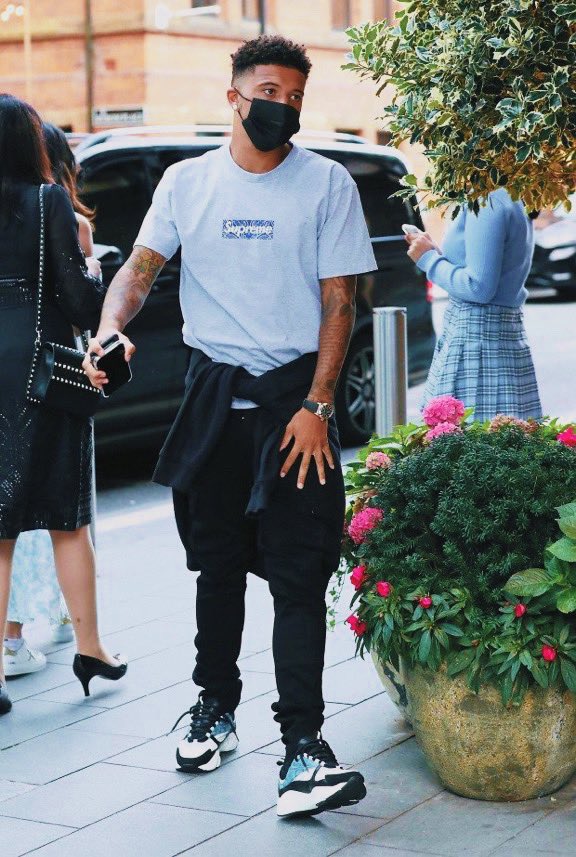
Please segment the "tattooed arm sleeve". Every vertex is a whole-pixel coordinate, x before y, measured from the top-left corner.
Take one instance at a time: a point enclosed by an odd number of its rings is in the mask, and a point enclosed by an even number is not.
[[[103,307],[99,331],[117,330],[121,332],[128,323],[140,310],[155,280],[167,260],[161,254],[142,246],[135,246],[131,255],[127,261],[120,269],[110,284]]]
[[[314,401],[333,402],[336,385],[346,354],[355,319],[356,310],[355,303],[356,276],[341,276],[321,280],[322,315],[319,338],[319,352],[316,370],[308,397]]]

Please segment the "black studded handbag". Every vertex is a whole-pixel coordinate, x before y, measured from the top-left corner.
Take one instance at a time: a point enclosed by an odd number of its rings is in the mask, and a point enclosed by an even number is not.
[[[42,305],[44,278],[45,246],[44,188],[42,184],[39,190],[40,218],[40,245],[38,291],[34,350],[27,388],[26,397],[29,402],[83,417],[93,416],[99,405],[102,397],[100,391],[92,385],[81,367],[86,354],[82,351],[53,342],[42,341]]]

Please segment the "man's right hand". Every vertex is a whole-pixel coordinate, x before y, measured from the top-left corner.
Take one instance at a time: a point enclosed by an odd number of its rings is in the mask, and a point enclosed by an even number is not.
[[[105,353],[101,343],[113,335],[117,335],[119,340],[123,343],[125,350],[125,358],[128,363],[133,355],[136,349],[135,345],[123,334],[116,330],[106,330],[98,332],[97,336],[89,340],[87,353],[82,365],[85,373],[89,379],[92,385],[102,390],[104,385],[108,383],[106,374],[93,365],[93,359]]]

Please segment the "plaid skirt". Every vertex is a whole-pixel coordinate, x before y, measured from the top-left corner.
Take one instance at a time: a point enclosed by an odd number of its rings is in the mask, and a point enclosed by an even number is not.
[[[482,305],[451,299],[446,312],[443,332],[437,343],[424,392],[423,406],[432,398],[442,395],[452,395],[464,402],[465,406],[474,409],[473,419],[482,421],[493,418],[497,414],[506,414],[520,419],[541,418],[542,412],[533,362],[524,327],[522,309],[491,305]]]

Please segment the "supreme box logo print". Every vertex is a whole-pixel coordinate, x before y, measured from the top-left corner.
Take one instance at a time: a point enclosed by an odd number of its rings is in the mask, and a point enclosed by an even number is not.
[[[222,237],[228,239],[247,239],[272,240],[274,233],[274,220],[255,220],[225,219],[223,222],[222,233]]]

